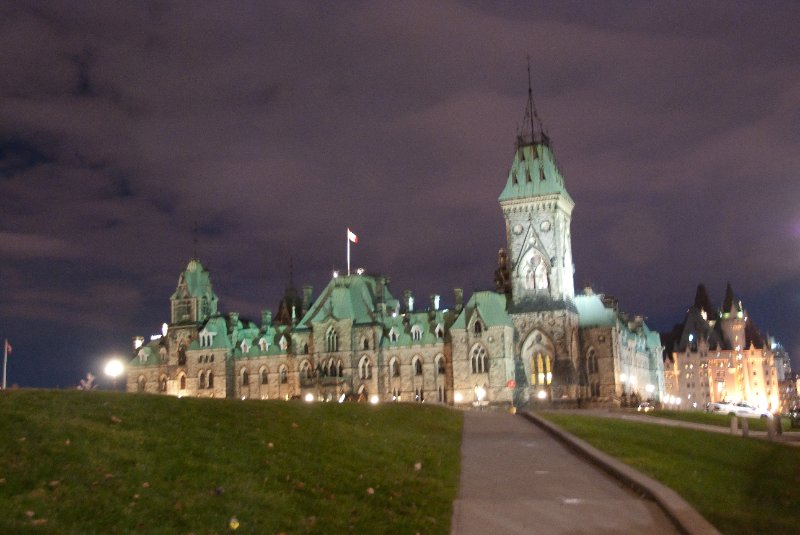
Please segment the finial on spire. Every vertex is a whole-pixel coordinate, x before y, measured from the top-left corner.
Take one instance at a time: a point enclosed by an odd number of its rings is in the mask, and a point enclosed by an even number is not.
[[[192,258],[197,261],[198,232],[198,226],[196,221],[193,226],[192,232],[193,236],[193,254]]]
[[[518,146],[539,143],[549,146],[550,140],[544,130],[544,127],[536,109],[533,97],[530,58],[528,54],[527,59],[528,87],[528,100],[523,121],[523,128],[530,127],[530,132],[522,131],[518,132],[517,141]]]

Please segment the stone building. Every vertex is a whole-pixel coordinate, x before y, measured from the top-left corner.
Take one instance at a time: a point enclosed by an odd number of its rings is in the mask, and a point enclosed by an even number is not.
[[[665,350],[665,392],[672,407],[688,409],[703,409],[708,402],[733,401],[746,400],[766,410],[777,411],[786,403],[782,383],[787,380],[788,355],[775,341],[762,335],[749,315],[735,295],[729,282],[721,309],[712,308],[704,285],[698,285],[694,302],[688,310],[682,323],[677,324],[671,332],[663,335]]]
[[[387,277],[362,273],[334,277],[316,299],[306,286],[300,299],[290,287],[274,319],[270,311],[263,311],[260,326],[235,314],[219,315],[208,272],[195,258],[189,262],[171,299],[172,315],[162,335],[145,344],[140,338],[128,370],[128,390],[179,395],[279,399],[308,396],[321,400],[356,399],[365,400],[435,402],[453,404],[524,404],[530,402],[621,405],[635,398],[660,400],[664,384],[660,341],[637,316],[632,321],[619,312],[615,301],[587,290],[575,297],[570,227],[574,204],[559,170],[547,135],[543,132],[529,92],[523,132],[519,133],[510,169],[498,200],[505,220],[507,246],[499,252],[494,291],[476,291],[465,304],[462,290],[455,288],[452,309],[440,308],[440,296],[433,295],[425,308],[417,308],[409,290],[398,299],[391,293]]]

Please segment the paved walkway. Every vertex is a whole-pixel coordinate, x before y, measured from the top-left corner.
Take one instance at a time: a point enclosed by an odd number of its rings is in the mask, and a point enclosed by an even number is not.
[[[522,534],[571,534],[602,535],[635,533],[662,534],[679,533],[655,502],[643,499],[621,486],[616,480],[564,447],[542,429],[521,417],[495,411],[466,411],[464,417],[460,490],[454,505],[452,531],[453,535]]]

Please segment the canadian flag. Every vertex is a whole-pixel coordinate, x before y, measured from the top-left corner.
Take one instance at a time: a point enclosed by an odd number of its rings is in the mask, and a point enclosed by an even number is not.
[[[358,242],[358,236],[354,233],[348,228],[347,231],[347,236],[349,241],[354,243],[357,244]]]

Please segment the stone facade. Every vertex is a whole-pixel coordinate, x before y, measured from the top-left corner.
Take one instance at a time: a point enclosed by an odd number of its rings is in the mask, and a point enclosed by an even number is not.
[[[476,291],[465,305],[462,290],[455,288],[453,309],[440,309],[438,296],[431,296],[429,307],[419,311],[409,290],[399,299],[391,294],[387,277],[361,273],[334,277],[315,300],[310,287],[303,287],[302,298],[290,287],[275,316],[265,309],[260,326],[233,313],[220,315],[208,272],[195,258],[189,262],[171,299],[171,320],[162,337],[156,337],[147,344],[138,343],[129,367],[128,390],[176,395],[274,399],[307,398],[321,400],[357,399],[362,400],[435,402],[459,405],[549,403],[623,405],[632,395],[659,400],[664,387],[660,342],[641,321],[631,323],[612,305],[590,292],[575,297],[570,227],[574,203],[567,191],[546,135],[531,122],[531,130],[519,136],[506,183],[498,199],[506,224],[506,247],[500,251],[495,291]],[[525,117],[533,117],[531,100]]]

